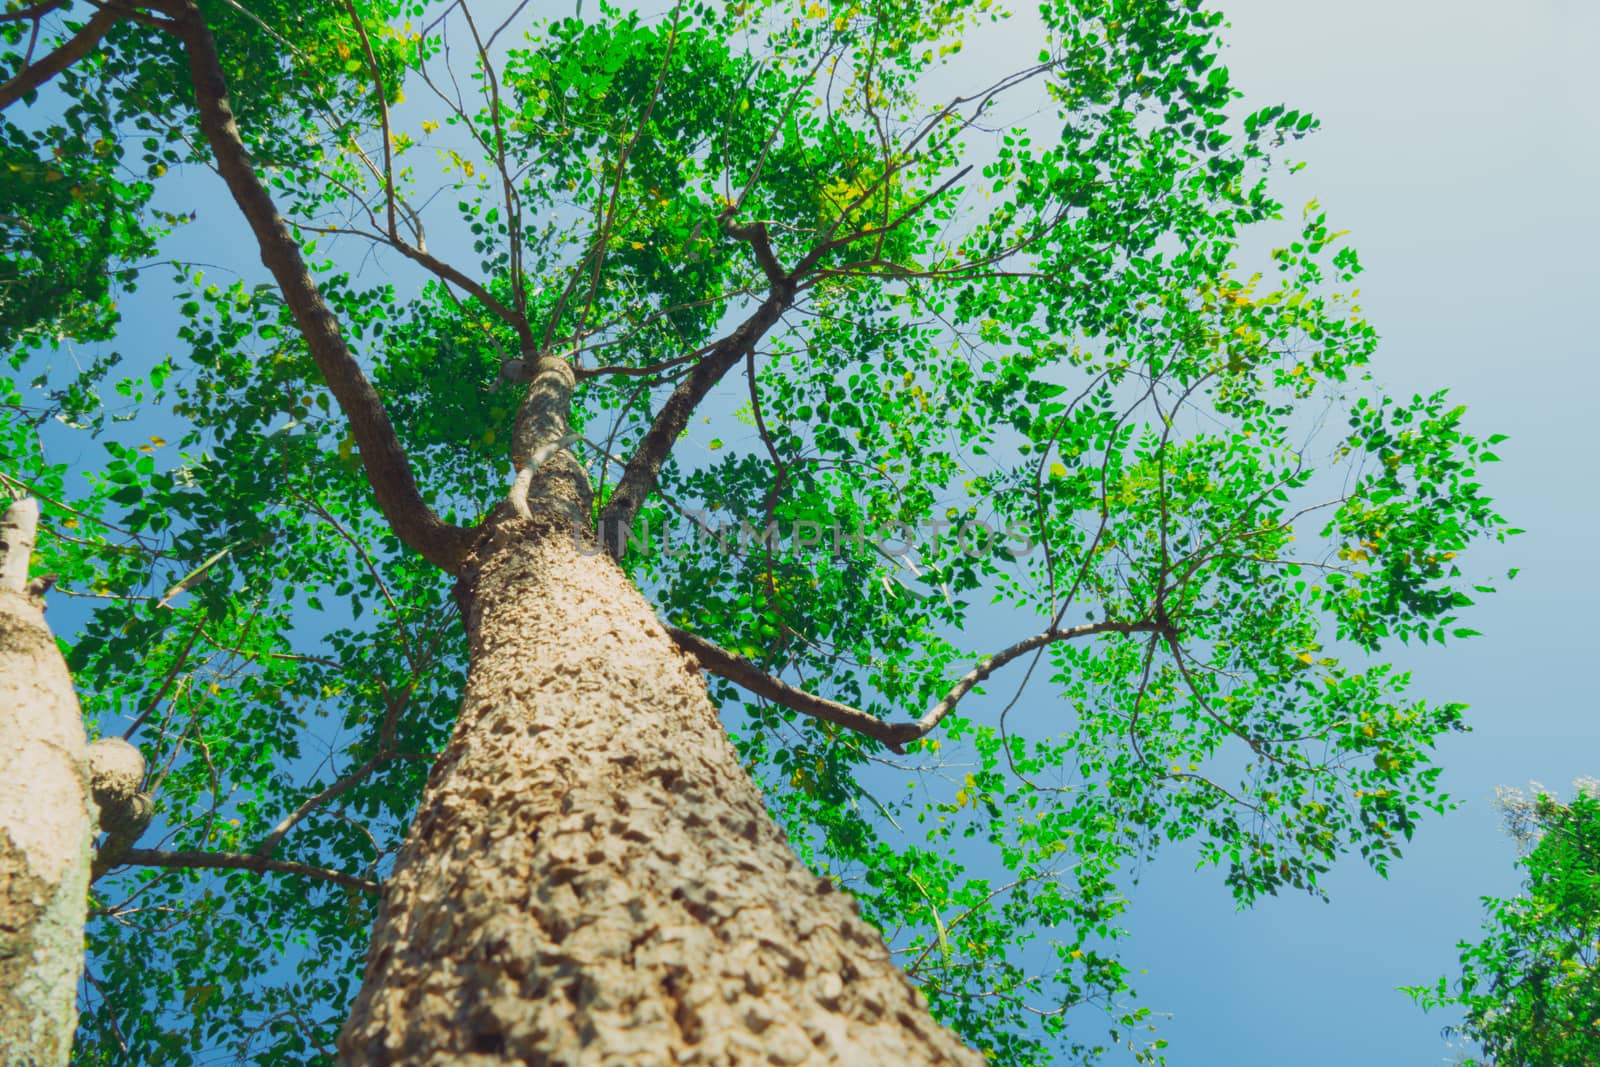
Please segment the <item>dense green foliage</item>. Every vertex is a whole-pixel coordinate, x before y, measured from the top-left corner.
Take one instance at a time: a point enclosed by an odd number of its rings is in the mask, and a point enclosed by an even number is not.
[[[575,422],[600,500],[676,380],[768,290],[767,270],[725,221],[764,222],[777,263],[799,275],[794,306],[697,415],[650,501],[625,564],[665,617],[806,687],[891,719],[919,714],[974,662],[1032,634],[1105,619],[1144,627],[1047,644],[991,682],[1011,703],[964,704],[906,756],[715,682],[742,755],[807,861],[854,891],[940,1015],[999,1064],[1094,1056],[1111,1042],[1160,1058],[1116,951],[1127,869],[1164,843],[1192,841],[1244,902],[1288,888],[1319,892],[1319,875],[1352,850],[1381,872],[1440,796],[1428,750],[1462,708],[1415,699],[1380,654],[1396,640],[1445,641],[1472,592],[1456,554],[1504,528],[1474,478],[1491,456],[1444,395],[1386,398],[1366,377],[1377,339],[1355,304],[1358,261],[1314,204],[1288,218],[1267,184],[1278,153],[1316,123],[1280,106],[1241,115],[1218,55],[1219,17],[1189,0],[1056,0],[1024,31],[1039,53],[1014,75],[966,61],[962,43],[1008,31],[990,1],[687,5],[650,17],[610,9],[546,22],[374,3],[207,3],[243,132],[440,513],[470,523],[503,495],[516,390],[499,371],[530,340],[573,353],[581,374]],[[209,185],[180,51],[159,27],[123,22],[95,57],[6,114],[5,159],[29,179],[0,186],[0,270],[55,280],[0,289],[0,335],[12,374],[0,381],[0,468],[6,487],[40,497],[46,515],[38,566],[63,576],[54,608],[93,732],[130,736],[149,757],[159,816],[143,845],[197,853],[250,853],[303,804],[275,857],[381,880],[453,719],[467,664],[449,579],[404,550],[373,506],[352,436],[283,304],[244,249],[223,270],[180,265],[161,334],[122,379],[111,357],[130,268],[183,213],[152,208]],[[362,891],[282,874],[125,866],[95,885],[79,1063],[193,1063],[217,1048],[259,1063],[299,1063],[326,1053],[353,992],[373,904]],[[4,30],[0,72],[17,70],[28,35]],[[1254,267],[1239,249],[1247,231],[1278,247]],[[397,280],[359,273],[376,247]],[[416,284],[436,254],[461,270]]]
[[[1559,1067],[1600,1062],[1600,791],[1590,781],[1566,805],[1543,793],[1530,800],[1514,796],[1508,805],[1515,835],[1531,848],[1519,863],[1526,875],[1522,895],[1509,899],[1485,897],[1484,941],[1460,944],[1461,976],[1456,984],[1442,977],[1436,986],[1407,990],[1424,1007],[1458,1007],[1464,1011],[1466,1022],[1453,1030],[1478,1045],[1484,1058],[1465,1061],[1509,1067]]]

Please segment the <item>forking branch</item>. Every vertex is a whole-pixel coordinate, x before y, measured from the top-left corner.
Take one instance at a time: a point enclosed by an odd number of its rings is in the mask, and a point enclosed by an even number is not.
[[[963,698],[999,668],[1028,653],[1059,642],[1108,633],[1128,634],[1145,633],[1171,635],[1171,626],[1151,619],[1132,622],[1107,621],[1048,630],[1013,644],[977,664],[963,676],[918,720],[888,723],[861,710],[797,688],[768,673],[749,660],[685,630],[668,626],[668,634],[705,669],[779,705],[823,721],[833,723],[884,743],[892,751],[903,754],[905,745],[928,734],[952,711]]]

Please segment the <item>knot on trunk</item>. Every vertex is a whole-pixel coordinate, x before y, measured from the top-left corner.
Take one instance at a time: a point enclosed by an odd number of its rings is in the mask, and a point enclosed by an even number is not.
[[[106,835],[96,853],[90,878],[97,878],[117,863],[138,839],[150,822],[153,814],[153,797],[142,788],[147,765],[139,749],[121,738],[101,739],[90,746],[88,755],[91,794],[99,810],[99,828]]]

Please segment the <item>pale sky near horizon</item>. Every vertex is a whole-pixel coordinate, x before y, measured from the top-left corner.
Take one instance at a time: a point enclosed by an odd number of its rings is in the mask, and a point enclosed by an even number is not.
[[[1273,185],[1289,219],[1313,197],[1362,258],[1361,305],[1384,339],[1370,370],[1399,397],[1447,388],[1467,409],[1470,433],[1510,435],[1480,476],[1509,522],[1528,531],[1503,546],[1478,546],[1471,552],[1474,574],[1521,573],[1461,619],[1483,636],[1445,648],[1394,646],[1381,657],[1414,674],[1413,697],[1468,703],[1472,733],[1445,737],[1435,759],[1460,810],[1425,820],[1385,881],[1348,855],[1324,881],[1332,902],[1285,895],[1237,912],[1217,870],[1193,871],[1194,849],[1168,847],[1141,871],[1124,924],[1123,960],[1135,969],[1135,1001],[1169,1017],[1157,1020],[1171,1067],[1425,1067],[1455,1062],[1458,1052],[1439,1032],[1460,1016],[1424,1012],[1396,989],[1458,974],[1456,942],[1480,937],[1481,896],[1517,892],[1516,853],[1494,806],[1495,788],[1539,782],[1565,796],[1576,776],[1600,774],[1600,705],[1583,670],[1596,653],[1590,618],[1600,593],[1592,551],[1600,523],[1600,445],[1591,410],[1600,391],[1600,342],[1595,341],[1600,234],[1600,69],[1588,55],[1600,44],[1600,6],[1569,0],[1528,0],[1514,7],[1477,0],[1212,0],[1229,20],[1222,59],[1245,98],[1238,113],[1277,103],[1316,114],[1322,128],[1282,154],[1308,166]],[[1006,70],[1037,45],[1037,24],[1025,15],[977,37],[962,59]],[[1068,1023],[1103,1032],[1103,1023],[1086,1010]],[[1132,1065],[1132,1055],[1112,1053],[1107,1064]]]
[[[1178,855],[1153,864],[1134,893],[1128,961],[1151,969],[1138,983],[1141,1003],[1175,1014],[1163,1026],[1173,1067],[1423,1067],[1452,1061],[1438,1028],[1453,1019],[1418,1009],[1394,988],[1456,973],[1454,943],[1479,931],[1481,895],[1515,891],[1514,850],[1493,809],[1494,788],[1537,780],[1565,795],[1574,776],[1600,772],[1600,706],[1587,673],[1597,653],[1592,614],[1600,598],[1594,551],[1600,519],[1600,445],[1593,408],[1600,391],[1600,342],[1595,341],[1600,233],[1600,70],[1591,57],[1600,40],[1600,5],[1564,0],[1496,4],[1481,0],[1217,0],[1231,22],[1224,60],[1252,106],[1282,102],[1317,114],[1323,128],[1291,153],[1309,164],[1289,188],[1320,200],[1336,229],[1348,228],[1365,266],[1361,304],[1384,338],[1373,371],[1399,394],[1447,387],[1468,409],[1474,432],[1510,434],[1484,478],[1510,522],[1529,532],[1477,556],[1522,572],[1465,619],[1484,636],[1449,648],[1399,648],[1392,658],[1415,674],[1417,694],[1469,703],[1473,733],[1448,738],[1440,750],[1444,787],[1465,803],[1459,812],[1426,821],[1386,882],[1351,858],[1328,879],[1332,904],[1285,896],[1235,914],[1214,872],[1192,873]]]

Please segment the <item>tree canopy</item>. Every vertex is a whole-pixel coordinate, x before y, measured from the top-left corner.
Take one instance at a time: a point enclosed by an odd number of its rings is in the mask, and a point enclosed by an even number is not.
[[[1052,0],[1014,70],[968,54],[1011,18],[990,0],[687,3],[648,14],[605,5],[557,19],[519,5],[178,0],[103,5],[12,0],[0,16],[0,347],[0,485],[43,503],[37,568],[59,574],[53,612],[93,736],[125,736],[145,753],[157,822],[93,887],[78,1061],[191,1063],[217,1048],[262,1064],[326,1057],[355,990],[378,891],[457,713],[468,662],[450,571],[461,550],[440,528],[397,527],[391,501],[416,497],[454,529],[484,518],[506,497],[529,361],[556,352],[575,369],[570,448],[592,480],[601,537],[712,679],[739,752],[804,861],[854,894],[940,1017],[997,1064],[1094,1057],[1113,1044],[1161,1058],[1117,949],[1130,865],[1160,847],[1189,842],[1243,903],[1287,889],[1321,893],[1319,877],[1350,851],[1382,873],[1428,811],[1447,807],[1429,751],[1464,709],[1415,697],[1384,655],[1397,643],[1470,636],[1456,616],[1485,585],[1457,559],[1474,541],[1507,533],[1475,473],[1495,456],[1445,394],[1387,397],[1370,375],[1378,337],[1358,308],[1358,258],[1316,203],[1286,210],[1271,182],[1315,119],[1282,105],[1244,112],[1219,57],[1222,16],[1190,0]],[[216,170],[249,218],[260,249],[216,249],[201,263],[151,264],[196,218],[178,206]],[[125,354],[119,340],[137,299],[171,307],[166,351]],[[261,204],[275,205],[309,269],[295,273]]]
[[[1525,873],[1524,892],[1515,898],[1484,897],[1484,940],[1459,943],[1461,975],[1454,983],[1442,976],[1435,986],[1407,990],[1425,1008],[1457,1007],[1466,1015],[1463,1025],[1447,1028],[1474,1043],[1485,1059],[1467,1058],[1466,1064],[1490,1063],[1508,1067],[1552,1067],[1600,1060],[1600,786],[1591,779],[1582,781],[1568,804],[1541,790],[1530,799],[1514,789],[1501,797],[1512,834],[1526,852],[1518,864]]]

